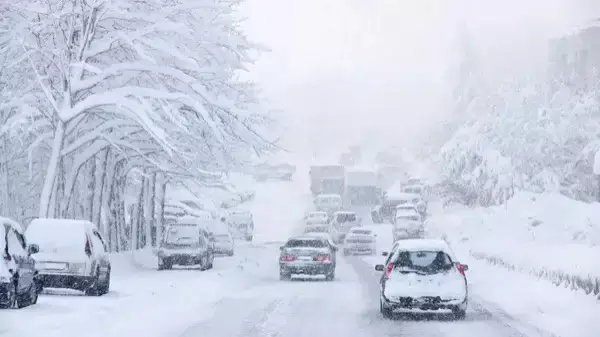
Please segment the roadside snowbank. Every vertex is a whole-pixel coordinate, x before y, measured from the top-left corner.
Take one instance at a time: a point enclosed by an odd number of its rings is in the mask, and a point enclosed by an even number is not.
[[[600,267],[594,257],[600,256],[600,205],[578,202],[559,195],[520,193],[503,206],[486,208],[446,210],[442,213],[433,215],[428,222],[429,236],[445,236],[450,240],[468,248],[472,257],[509,269],[525,272],[550,281],[558,285],[568,286],[574,289],[583,289],[587,294],[599,295]]]

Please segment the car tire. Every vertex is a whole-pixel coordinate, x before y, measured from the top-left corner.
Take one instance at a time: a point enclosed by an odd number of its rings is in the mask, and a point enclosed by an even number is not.
[[[247,236],[245,238],[246,241],[252,241],[253,240],[253,236],[251,235]]]
[[[37,304],[39,294],[38,291],[37,281],[34,280],[31,285],[30,287],[29,294],[29,305],[33,305]]]
[[[95,274],[94,279],[90,285],[84,291],[85,295],[88,296],[99,296],[100,294],[99,287],[100,279],[99,274],[100,276],[100,271],[98,267]]]
[[[458,309],[454,309],[452,313],[453,313],[453,318],[456,320],[464,320],[466,317],[466,310],[456,308]]]
[[[7,301],[0,306],[1,308],[6,309],[10,309],[17,308],[19,307],[19,303],[18,296],[16,289],[17,289],[17,284],[13,281],[11,287],[10,285],[7,294]]]
[[[103,282],[98,287],[99,295],[103,295],[107,294],[110,290],[111,269],[110,267],[110,265],[107,270],[105,278]]]
[[[331,281],[335,280],[335,269],[332,269],[332,270],[327,273],[329,274],[326,274],[326,281]]]
[[[280,280],[284,281],[288,281],[291,280],[291,274],[288,272],[284,270],[280,269]]]
[[[389,319],[393,318],[393,312],[391,309],[384,306],[380,298],[380,312],[385,319]]]

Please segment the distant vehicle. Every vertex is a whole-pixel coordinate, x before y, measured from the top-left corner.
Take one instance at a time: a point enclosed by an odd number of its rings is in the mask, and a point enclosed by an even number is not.
[[[394,241],[405,239],[416,239],[424,237],[424,225],[421,216],[418,214],[414,214],[414,211],[398,211],[395,218],[394,224],[392,228],[392,232]]]
[[[215,248],[214,250],[215,254],[224,254],[228,256],[233,256],[235,248],[234,247],[234,240],[233,236],[229,233],[219,233],[214,235],[215,239]]]
[[[371,210],[371,216],[374,223],[382,223],[385,221],[393,223],[397,206],[409,204],[417,206],[417,209],[423,217],[427,209],[418,205],[423,205],[423,200],[420,195],[409,193],[397,192],[395,193],[385,195],[382,204],[378,205]]]
[[[343,206],[343,200],[340,194],[320,194],[316,196],[313,202],[317,211],[321,212],[325,212],[329,215],[333,214],[334,212],[342,210]]]
[[[211,243],[204,233],[205,231],[201,224],[190,222],[184,223],[180,223],[168,225],[163,236],[160,240],[157,253],[158,259],[158,270],[172,269],[173,265],[188,266],[199,265],[201,271],[213,268],[214,258],[214,251],[211,247]]]
[[[310,167],[309,173],[311,181],[311,191],[313,195],[322,194],[333,194],[344,195],[345,181],[345,168],[341,165],[314,165]]]
[[[34,255],[40,282],[39,288],[67,288],[81,291],[90,296],[100,296],[109,292],[111,275],[111,265],[107,247],[103,237],[94,224],[86,220],[37,218],[33,220],[27,228],[25,235],[29,241],[37,243],[40,251]]]
[[[304,235],[304,236],[311,237],[316,237],[328,240],[331,246],[336,246],[331,235],[331,234],[323,232],[310,232],[305,234]]]
[[[378,203],[381,195],[381,191],[378,185],[378,177],[375,170],[354,168],[346,168],[345,187],[345,194],[346,198],[350,203],[350,205],[374,205]]]
[[[306,225],[319,224],[327,224],[329,221],[329,216],[327,212],[321,211],[317,211],[315,212],[309,212],[305,217],[305,223]]]
[[[310,233],[325,233],[330,234],[331,232],[331,228],[329,224],[325,223],[326,224],[310,224],[305,226],[304,231],[305,234]]]
[[[355,212],[347,211],[339,211],[333,214],[332,219],[330,223],[332,230],[332,235],[334,242],[338,243],[342,243],[345,237],[350,231],[353,227],[359,227],[361,224],[361,219],[357,216]]]
[[[311,236],[292,237],[287,241],[285,245],[280,247],[281,252],[279,260],[280,272],[280,280],[289,280],[293,274],[316,275],[324,275],[327,281],[334,280],[335,276],[337,247],[327,239]]]
[[[247,241],[252,241],[253,237],[254,227],[253,215],[250,211],[238,209],[234,209],[229,212],[226,219],[229,229],[235,239],[243,239]]]
[[[255,166],[254,171],[254,176],[255,180],[260,181],[265,181],[270,179],[283,180],[291,180],[296,171],[296,167],[293,165],[284,163],[280,164],[270,164],[264,163]]]
[[[343,249],[344,255],[348,255],[356,253],[368,253],[372,255],[376,254],[376,234],[372,230],[360,227],[356,228],[352,228],[346,236],[344,240],[344,247]]]
[[[468,302],[468,285],[465,273],[469,267],[460,263],[455,256],[453,251],[445,241],[436,239],[428,240],[404,240],[395,243],[393,249],[390,253],[384,252],[383,255],[387,257],[385,265],[376,265],[374,269],[383,273],[380,279],[380,311],[384,317],[390,318],[395,310],[419,310],[428,311],[451,310],[456,319],[465,319]]]
[[[0,217],[0,247],[2,248],[3,258],[0,262],[0,308],[4,309],[13,308],[22,308],[37,303],[39,290],[38,281],[38,276],[36,270],[36,260],[31,256],[39,251],[39,247],[35,244],[28,244],[23,232],[21,225],[15,221],[7,218]]]
[[[395,223],[396,217],[398,214],[403,215],[409,214],[413,214],[417,216],[421,219],[421,214],[418,209],[416,205],[412,204],[401,204],[396,206],[396,208],[392,223]]]

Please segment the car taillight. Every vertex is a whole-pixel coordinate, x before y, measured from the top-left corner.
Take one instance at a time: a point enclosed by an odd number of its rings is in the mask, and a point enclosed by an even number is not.
[[[455,266],[457,270],[461,275],[465,276],[465,273],[463,265],[459,263],[456,263]]]
[[[385,272],[385,276],[388,277],[389,277],[389,276],[393,270],[394,267],[392,263],[388,264],[386,269]]]
[[[314,261],[325,262],[329,260],[329,256],[327,255],[323,255],[325,256],[317,256],[313,258]]]
[[[295,260],[295,256],[281,256],[280,259],[280,261],[284,262],[288,262],[293,261]]]
[[[92,253],[91,249],[91,245],[89,239],[86,239],[85,248],[85,254],[89,257],[91,257]]]

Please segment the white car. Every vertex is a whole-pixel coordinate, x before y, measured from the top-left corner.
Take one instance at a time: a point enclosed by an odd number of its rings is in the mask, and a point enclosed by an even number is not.
[[[344,255],[349,255],[352,253],[368,253],[372,255],[376,254],[376,234],[374,234],[372,230],[359,227],[355,228],[352,228],[346,236],[344,240],[344,247],[343,249]]]
[[[226,220],[229,226],[229,231],[233,234],[234,238],[243,239],[247,241],[252,241],[254,228],[253,216],[251,212],[246,210],[238,209],[234,209],[229,212],[226,218]]]
[[[206,230],[202,221],[190,219],[185,220],[175,224],[171,224],[166,227],[164,235],[160,239],[157,251],[158,263],[158,270],[166,270],[171,269],[175,265],[184,266],[199,265],[202,271],[213,268],[214,258],[214,252],[211,248],[211,243],[205,234]]]
[[[329,224],[313,224],[309,225],[304,226],[304,234],[317,232],[320,233],[325,233],[330,234],[331,232],[331,228]]]
[[[391,317],[394,311],[404,310],[441,311],[451,311],[456,319],[465,319],[468,300],[468,285],[465,273],[469,267],[460,263],[452,250],[444,240],[436,239],[415,239],[398,241],[394,245],[392,252],[382,254],[387,257],[385,264],[376,265],[375,270],[383,272],[380,281],[380,311],[385,318]]]
[[[41,285],[45,288],[67,288],[84,291],[86,295],[99,296],[109,292],[111,272],[111,266],[107,249],[104,239],[94,224],[85,220],[61,219],[49,219],[39,218],[33,220],[26,229],[25,235],[28,241],[37,243],[40,251],[34,255]]]
[[[362,222],[361,218],[357,216],[355,212],[347,211],[338,211],[333,214],[332,219],[330,223],[332,230],[332,235],[336,243],[342,243],[345,237],[353,227],[360,227]]]
[[[423,221],[420,215],[415,214],[411,211],[405,211],[401,213],[399,211],[396,215],[394,223],[392,229],[392,233],[394,241],[405,239],[415,239],[424,237],[424,226]]]
[[[327,212],[322,212],[318,211],[316,212],[312,212],[308,213],[305,217],[305,222],[307,225],[316,224],[324,224],[328,223],[329,219]]]
[[[233,236],[229,233],[215,233],[214,235],[215,241],[214,246],[214,250],[215,254],[224,254],[229,256],[233,256],[235,247],[234,244],[234,240]]]

